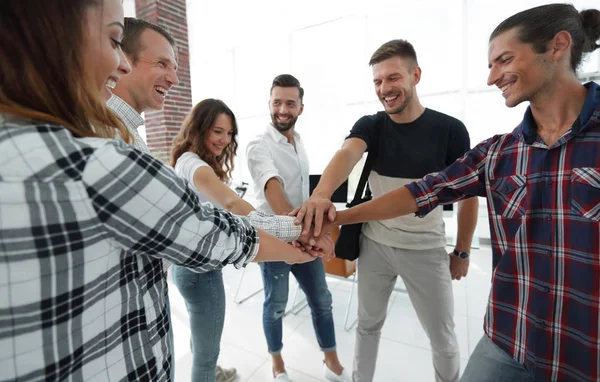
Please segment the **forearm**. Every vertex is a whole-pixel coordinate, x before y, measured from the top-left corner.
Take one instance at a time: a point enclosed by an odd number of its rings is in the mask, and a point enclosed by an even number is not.
[[[258,255],[251,261],[258,262],[281,261],[294,261],[297,256],[297,252],[294,247],[280,240],[266,232],[258,228],[259,244]]]
[[[253,211],[247,216],[241,216],[241,218],[246,219],[250,224],[256,228],[263,230],[267,233],[285,242],[290,242],[298,239],[301,233],[302,227],[294,224],[295,217],[269,215],[255,211]]]
[[[256,210],[253,206],[246,201],[240,198],[236,196],[236,197],[226,202],[228,203],[223,204],[223,208],[232,212],[238,215],[245,216]]]
[[[361,222],[376,221],[383,220],[414,213],[418,210],[416,200],[410,191],[405,186],[385,194],[377,198],[349,209],[338,212],[335,223],[341,225]]]
[[[458,210],[457,219],[458,225],[456,249],[461,252],[470,252],[473,236],[477,223],[479,202],[477,197],[472,197],[472,198],[460,201],[458,204]]]
[[[265,196],[271,208],[276,215],[286,215],[293,210],[293,206],[289,202],[286,197],[282,185],[277,178],[272,178],[265,184]]]
[[[313,191],[313,195],[317,195],[329,199],[335,190],[345,181],[360,158],[360,156],[354,155],[351,151],[340,149],[334,156],[324,171],[317,186]]]

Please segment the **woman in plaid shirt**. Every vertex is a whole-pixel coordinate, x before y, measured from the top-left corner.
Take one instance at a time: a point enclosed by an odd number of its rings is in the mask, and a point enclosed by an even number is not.
[[[315,257],[252,227],[252,220],[200,203],[197,196],[175,173],[160,162],[112,138],[117,130],[126,141],[131,137],[122,123],[104,106],[116,81],[131,70],[119,46],[123,31],[123,12],[121,0],[4,0],[0,10],[0,63],[0,239],[0,380],[147,381],[168,381],[171,359],[167,341],[169,328],[164,298],[166,288],[162,258],[201,272],[231,264],[241,267],[252,261],[308,262]]]

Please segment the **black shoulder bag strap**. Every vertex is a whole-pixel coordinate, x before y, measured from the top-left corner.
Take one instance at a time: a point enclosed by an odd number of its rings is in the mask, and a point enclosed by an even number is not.
[[[368,178],[376,160],[378,152],[380,131],[382,127],[380,125],[383,121],[384,112],[378,113],[376,123],[374,124],[375,134],[375,138],[372,143],[365,164],[353,199],[351,203],[347,204],[347,207],[351,207],[360,204],[363,200],[363,193],[366,185],[365,199],[369,201],[372,197],[371,189],[368,184]]]

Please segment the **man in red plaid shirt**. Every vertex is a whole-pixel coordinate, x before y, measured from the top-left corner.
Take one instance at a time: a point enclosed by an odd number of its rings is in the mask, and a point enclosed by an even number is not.
[[[446,169],[353,208],[338,213],[333,223],[326,222],[323,232],[334,225],[387,219],[415,212],[423,217],[437,206],[476,196],[487,197],[492,241],[493,263],[492,286],[484,324],[485,334],[473,352],[461,381],[598,381],[600,375],[600,86],[593,82],[583,85],[577,79],[576,70],[584,54],[600,48],[596,41],[600,38],[600,10],[577,11],[572,5],[550,4],[523,11],[502,22],[491,35],[489,45],[489,84],[500,88],[508,108],[526,101],[530,103],[523,120],[512,133],[495,136],[481,143]],[[304,205],[297,210],[298,222],[306,216],[306,224],[315,216],[315,235],[321,231],[323,211],[328,211],[330,220],[335,215],[325,201]]]

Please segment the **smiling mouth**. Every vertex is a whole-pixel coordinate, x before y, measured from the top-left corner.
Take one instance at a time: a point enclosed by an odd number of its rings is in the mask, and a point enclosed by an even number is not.
[[[386,96],[382,97],[383,101],[387,104],[393,103],[394,101],[398,99],[399,95],[395,95],[393,96]]]
[[[156,92],[160,94],[163,98],[166,97],[167,91],[168,90],[161,86],[155,86],[154,89]]]
[[[508,83],[500,87],[499,87],[503,94],[514,85],[515,82],[511,82],[509,83]]]
[[[116,85],[117,81],[116,79],[110,78],[108,79],[107,79],[105,83],[106,87],[111,88],[109,89],[114,89]]]

